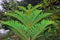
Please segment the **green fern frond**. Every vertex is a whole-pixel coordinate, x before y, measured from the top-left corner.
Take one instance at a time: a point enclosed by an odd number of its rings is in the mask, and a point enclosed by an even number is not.
[[[15,18],[19,20],[25,25],[26,25],[26,21],[28,20],[25,19],[28,19],[27,16],[22,14],[22,12],[17,11],[19,12],[15,11],[15,13],[11,12],[9,12],[4,15],[9,16],[10,16]],[[21,14],[18,14],[19,13]]]
[[[1,21],[2,24],[9,25],[8,27],[12,30],[15,31],[16,35],[17,33],[19,37],[21,34],[21,38],[24,38],[26,40],[27,40],[27,39],[29,36],[28,32],[28,28],[16,21],[10,20],[8,21]],[[23,34],[22,35],[22,33],[23,33]],[[19,36],[19,34],[20,34],[20,35]]]
[[[22,10],[26,12],[27,9],[26,8],[22,6],[18,6],[19,9]]]
[[[56,25],[56,23],[52,21],[48,20],[42,20],[40,24],[37,24],[31,28],[30,32],[31,34],[30,33],[32,40],[35,40],[39,34],[43,32],[43,31],[47,29],[48,25],[52,25],[50,24],[55,25]]]
[[[46,17],[50,15],[52,15],[52,13],[42,13],[36,17],[33,22],[33,25]]]
[[[32,11],[42,6],[42,4],[40,4],[35,6],[31,9]]]

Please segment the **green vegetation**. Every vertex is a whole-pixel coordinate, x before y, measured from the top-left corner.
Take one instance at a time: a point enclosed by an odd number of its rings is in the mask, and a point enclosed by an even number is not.
[[[30,3],[27,7],[28,8],[26,8],[22,6],[18,6],[19,10],[9,11],[4,15],[11,17],[13,17],[17,20],[12,19],[12,18],[6,21],[2,21],[0,22],[4,25],[8,25],[8,29],[9,28],[13,31],[23,40],[36,40],[34,39],[38,38],[38,35],[39,37],[41,33],[42,33],[49,28],[51,27],[49,25],[53,24],[51,25],[55,26],[53,27],[57,29],[57,23],[56,23],[53,21],[45,18],[51,15],[54,15],[52,13],[48,13],[43,11],[44,10],[39,9],[41,10],[38,9],[41,5],[32,6]]]

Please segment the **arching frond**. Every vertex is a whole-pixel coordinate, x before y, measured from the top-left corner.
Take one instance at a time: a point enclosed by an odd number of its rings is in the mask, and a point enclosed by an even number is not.
[[[53,13],[42,13],[36,17],[33,21],[33,24],[37,23],[39,21],[52,14]]]
[[[22,14],[22,12],[17,11],[19,12],[15,11],[13,14],[13,12],[9,12],[4,15],[15,17],[13,18],[15,18],[19,20],[25,25],[26,25],[26,21],[28,20],[25,19],[28,19],[27,16]],[[19,14],[18,15],[18,13],[19,13]]]
[[[43,32],[43,31],[47,29],[47,26],[53,24],[51,25],[56,25],[56,23],[52,21],[48,20],[42,20],[40,24],[37,24],[30,29],[30,31],[31,35],[30,33],[32,40],[35,40],[39,34]]]
[[[28,28],[23,25],[20,23],[16,21],[10,20],[8,21],[1,21],[2,24],[9,25],[8,27],[12,30],[17,34],[19,35],[17,36],[19,36],[23,39],[27,40],[29,36],[28,32]]]

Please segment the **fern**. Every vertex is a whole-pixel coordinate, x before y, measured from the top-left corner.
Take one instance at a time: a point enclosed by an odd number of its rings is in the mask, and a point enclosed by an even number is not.
[[[18,8],[23,11],[19,11],[19,10],[14,10],[14,12],[13,11],[10,11],[5,14],[7,16],[13,17],[16,18],[17,20],[14,21],[15,20],[1,21],[2,24],[8,25],[9,28],[17,34],[22,40],[35,40],[39,34],[41,34],[45,30],[47,29],[48,25],[51,25],[51,24],[55,26],[56,24],[54,21],[51,21],[51,20],[46,20],[44,18],[50,15],[52,15],[52,13],[44,13],[42,10],[39,10],[37,8],[42,5],[36,5],[36,6],[32,7],[32,5],[30,4],[27,6],[28,7],[28,9],[25,8],[25,7],[19,6]],[[18,20],[20,20],[18,21]],[[20,21],[22,21],[20,22]],[[22,22],[22,23],[21,23]]]

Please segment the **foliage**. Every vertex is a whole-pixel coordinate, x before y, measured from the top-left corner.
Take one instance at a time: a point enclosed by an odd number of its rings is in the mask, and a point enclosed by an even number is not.
[[[55,2],[59,0],[43,0],[43,3],[45,3],[45,5],[50,5],[50,4]]]
[[[60,10],[60,5],[58,5],[57,3],[58,3],[59,0],[50,0],[48,1],[48,0],[43,0],[43,2],[45,5],[44,7],[45,7],[45,10],[46,12],[53,13],[54,14],[51,19],[53,20],[56,21],[57,19],[60,19],[59,17],[60,17],[60,13],[59,10]],[[57,5],[56,4],[57,4]],[[47,7],[48,6],[48,7]]]
[[[32,7],[30,3],[27,7],[27,10],[26,8],[22,6],[18,6],[18,7],[20,11],[16,10],[12,11],[9,11],[4,15],[16,18],[17,20],[10,19],[10,20],[5,21],[1,21],[2,24],[7,25],[8,25],[10,29],[16,33],[22,40],[35,40],[39,34],[42,34],[40,33],[44,32],[44,30],[48,29],[49,25],[51,25],[51,24],[55,26],[56,26],[56,23],[54,21],[43,19],[46,17],[50,15],[52,15],[52,13],[45,13],[41,10],[36,9],[42,5],[37,5],[33,7]]]

